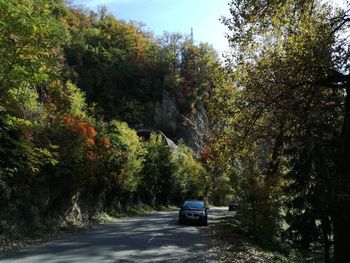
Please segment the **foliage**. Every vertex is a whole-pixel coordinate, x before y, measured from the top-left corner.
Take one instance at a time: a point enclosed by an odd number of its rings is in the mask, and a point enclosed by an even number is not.
[[[211,68],[219,68],[218,61],[214,50],[206,44],[195,45],[188,37],[179,36],[180,42],[165,44],[156,39],[141,24],[118,21],[103,8],[97,13],[67,6],[64,1],[42,1],[26,0],[5,2],[0,0],[0,184],[0,227],[2,232],[11,231],[22,233],[35,229],[40,234],[49,229],[51,224],[64,228],[73,224],[82,224],[95,216],[107,212],[119,213],[141,203],[159,207],[179,202],[188,197],[202,198],[208,194],[208,175],[206,169],[194,156],[191,150],[183,145],[176,151],[165,144],[163,137],[152,135],[149,141],[143,141],[124,121],[133,124],[143,122],[153,124],[153,113],[165,90],[181,106],[184,122],[191,126],[191,116],[205,107],[202,102],[215,78],[211,73]]]
[[[177,203],[181,203],[185,199],[202,199],[207,196],[208,192],[208,175],[206,170],[200,162],[193,157],[193,153],[189,148],[184,145],[180,145],[176,152],[173,160],[174,164],[174,174],[173,174],[175,183],[174,184],[175,191],[174,198]]]
[[[231,17],[222,19],[230,31],[229,40],[232,47],[231,56],[227,57],[228,68],[231,72],[232,86],[229,90],[223,85],[214,91],[213,109],[211,114],[217,118],[213,140],[210,146],[209,167],[219,175],[229,175],[236,195],[245,206],[239,213],[256,238],[265,238],[266,230],[259,234],[259,230],[253,225],[266,227],[253,222],[271,222],[272,228],[278,230],[283,220],[287,220],[289,227],[287,236],[303,249],[309,248],[313,242],[322,242],[325,249],[325,262],[330,260],[331,235],[335,233],[335,262],[346,262],[348,248],[344,245],[349,217],[343,213],[349,206],[348,191],[348,181],[344,171],[349,171],[344,161],[348,151],[348,96],[346,96],[348,85],[344,71],[348,64],[344,43],[340,31],[348,26],[345,10],[336,10],[321,1],[243,1],[232,1],[230,5]],[[287,213],[281,213],[286,207]],[[279,237],[272,233],[271,237]]]
[[[44,105],[47,111],[53,115],[57,114],[64,115],[78,116],[87,117],[86,113],[87,109],[85,94],[70,81],[64,84],[61,82],[56,80],[47,85],[43,99]]]
[[[182,115],[189,116],[196,111],[196,108],[200,108],[200,106],[208,95],[208,93],[212,87],[216,76],[212,73],[216,70],[220,68],[218,58],[216,52],[212,47],[205,43],[196,46],[191,38],[177,33],[172,34],[167,32],[159,39],[160,47],[161,61],[167,69],[164,82],[166,90],[170,93],[171,97],[174,97]]]
[[[145,157],[144,167],[142,171],[142,187],[146,187],[141,191],[143,200],[148,202],[153,205],[167,205],[173,203],[180,205],[185,199],[192,198],[197,198],[202,199],[206,197],[208,193],[208,178],[207,171],[199,161],[194,158],[191,150],[184,145],[173,151],[164,143],[163,138],[159,135],[152,134],[150,140],[144,144],[148,154]]]
[[[219,258],[226,262],[227,261],[234,261],[238,258],[255,258],[261,262],[292,263],[301,263],[308,262],[299,251],[295,249],[287,242],[280,242],[276,247],[265,247],[257,245],[256,241],[246,232],[240,220],[235,216],[227,216],[222,218],[214,225],[213,229],[210,229],[212,238],[211,245],[211,250],[220,251]]]
[[[104,169],[100,170],[97,174],[102,177],[108,174],[110,178],[107,182],[106,188],[110,190],[109,198],[111,203],[115,202],[125,204],[129,204],[133,202],[132,196],[134,197],[141,183],[141,173],[145,156],[147,153],[140,139],[134,130],[128,128],[127,124],[116,121],[111,121],[108,125],[105,134],[106,138],[108,138],[109,143],[107,151],[107,157],[104,162]]]
[[[98,13],[88,12],[82,9],[70,9],[66,16],[67,28],[71,35],[70,41],[66,43],[64,50],[67,61],[67,77],[77,83],[78,87],[85,91],[89,102],[94,102],[102,115],[107,119],[117,118],[130,124],[146,123],[152,126],[158,125],[161,129],[168,129],[167,124],[157,124],[153,119],[156,104],[161,101],[164,91],[168,92],[171,99],[175,101],[181,115],[188,119],[198,110],[202,110],[202,103],[215,79],[211,73],[213,68],[220,68],[219,60],[214,49],[206,43],[195,45],[189,37],[179,34],[164,33],[162,37],[155,39],[152,34],[146,31],[143,25],[134,23],[127,23],[117,20],[105,10]]]
[[[2,193],[0,199],[2,215],[6,220],[13,217],[32,223],[37,215],[36,211],[41,204],[38,192],[43,179],[40,172],[46,167],[51,167],[58,163],[54,145],[44,139],[46,113],[40,102],[42,87],[48,83],[58,68],[60,61],[59,46],[62,41],[62,24],[52,15],[51,10],[55,5],[55,1],[29,1],[12,2],[0,1],[0,98],[0,131],[0,142],[1,161],[0,172]]]
[[[78,86],[82,88],[86,93],[88,101],[97,102],[105,117],[109,119],[117,117],[123,121],[134,122],[141,122],[147,112],[144,108],[144,102],[153,100],[159,97],[161,81],[158,76],[160,69],[158,67],[155,53],[157,49],[153,40],[143,29],[141,25],[119,21],[105,11],[100,10],[98,14],[91,13],[87,15],[81,9],[70,9],[66,19],[69,32],[71,33],[71,41],[65,45],[65,53],[70,73],[68,77],[78,82]]]
[[[173,174],[174,166],[172,162],[172,154],[170,148],[164,144],[162,137],[154,134],[151,134],[149,142],[145,142],[145,147],[147,154],[145,158],[144,165],[142,172],[142,199],[147,203],[151,205],[167,205],[171,200],[173,193],[173,188],[174,180],[172,174]]]
[[[62,25],[51,15],[51,8],[55,5],[53,1],[36,1],[24,0],[15,3],[1,0],[0,5],[1,14],[0,19],[0,52],[1,56],[0,61],[1,68],[0,73],[0,84],[1,104],[6,106],[11,113],[20,117],[27,116],[37,107],[36,100],[41,87],[55,72],[58,69],[60,61],[58,47],[62,41]]]

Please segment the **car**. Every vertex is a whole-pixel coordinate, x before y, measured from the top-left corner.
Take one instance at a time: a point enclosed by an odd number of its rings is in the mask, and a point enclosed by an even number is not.
[[[234,211],[238,209],[239,207],[239,202],[235,200],[234,200],[230,202],[228,208],[229,211]]]
[[[209,209],[205,204],[205,202],[200,200],[185,200],[179,212],[179,215],[178,220],[179,224],[192,223],[197,223],[201,225],[207,226],[208,222],[208,214],[207,210]]]

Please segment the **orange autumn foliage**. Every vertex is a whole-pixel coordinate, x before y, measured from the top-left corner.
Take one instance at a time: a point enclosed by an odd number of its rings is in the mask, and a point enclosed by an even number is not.
[[[78,116],[74,116],[68,115],[62,118],[62,121],[64,125],[73,131],[79,134],[85,141],[87,145],[91,147],[96,144],[94,139],[98,133],[97,132],[92,126],[88,124],[83,121],[82,117]]]
[[[76,116],[67,115],[62,118],[62,122],[65,127],[78,134],[83,140],[88,149],[86,153],[87,158],[92,161],[98,160],[103,154],[104,150],[110,143],[110,139],[107,137],[100,137],[94,127],[84,121],[82,117]]]
[[[96,153],[92,151],[88,151],[87,154],[87,158],[92,161],[96,160],[97,158],[97,157]]]
[[[203,161],[207,161],[209,158],[209,150],[207,148],[203,148],[201,152],[201,158]]]
[[[106,146],[110,144],[110,139],[107,137],[100,137],[99,140],[99,144],[102,146]]]

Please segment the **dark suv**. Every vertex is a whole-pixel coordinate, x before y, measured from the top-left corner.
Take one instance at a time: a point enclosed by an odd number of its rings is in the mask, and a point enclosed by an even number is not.
[[[206,207],[204,201],[198,200],[186,200],[181,207],[180,211],[179,212],[179,216],[178,220],[179,224],[190,223],[198,223],[206,226],[208,222],[208,215],[207,211],[208,207]]]
[[[230,202],[228,207],[229,209],[229,211],[233,211],[238,210],[239,206],[239,205],[238,201],[232,200],[234,201]]]

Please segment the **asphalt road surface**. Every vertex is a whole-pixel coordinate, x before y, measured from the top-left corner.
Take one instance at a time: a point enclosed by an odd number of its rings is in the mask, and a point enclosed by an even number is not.
[[[207,252],[205,237],[208,227],[189,225],[178,225],[177,218],[178,212],[173,211],[169,212],[158,212],[146,216],[125,218],[111,223],[100,225],[90,230],[76,233],[59,238],[51,242],[23,249],[0,253],[0,263],[10,262],[23,263],[37,263],[41,262],[50,263],[81,262],[92,262],[96,263],[103,262],[216,262]],[[211,208],[209,211],[209,225],[222,216],[226,214],[227,208]]]

